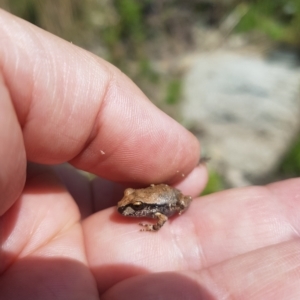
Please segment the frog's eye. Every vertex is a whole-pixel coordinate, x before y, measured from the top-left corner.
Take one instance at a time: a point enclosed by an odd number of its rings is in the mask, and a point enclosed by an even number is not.
[[[133,205],[134,209],[139,210],[141,210],[144,206],[144,205],[141,201],[137,201],[133,203]]]

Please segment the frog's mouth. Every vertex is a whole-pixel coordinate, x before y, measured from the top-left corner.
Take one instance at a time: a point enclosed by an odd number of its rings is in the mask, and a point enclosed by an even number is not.
[[[143,217],[148,216],[151,211],[150,206],[140,205],[137,207],[136,205],[130,204],[129,205],[123,206],[118,208],[118,212],[123,215],[126,216],[139,217]]]
[[[124,207],[119,207],[118,210],[119,213],[125,216],[133,216],[135,214],[135,210],[132,207],[128,206],[122,206]]]

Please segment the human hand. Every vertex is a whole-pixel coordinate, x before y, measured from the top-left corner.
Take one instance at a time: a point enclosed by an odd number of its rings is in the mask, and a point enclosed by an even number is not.
[[[119,71],[104,61],[25,22],[1,11],[0,16],[0,33],[2,44],[0,55],[2,78],[0,85],[0,120],[1,160],[0,210],[3,215],[0,219],[1,258],[0,299],[100,299],[136,299],[164,298],[169,299],[220,299],[224,298],[251,299],[296,299],[300,292],[298,281],[299,267],[299,217],[297,211],[299,204],[299,183],[297,179],[271,185],[265,188],[252,187],[224,192],[193,200],[189,210],[179,217],[174,217],[157,233],[139,232],[138,220],[118,216],[114,208],[102,209],[118,202],[120,186],[112,182],[96,179],[92,183],[69,168],[58,170],[60,178],[69,187],[68,192],[48,167],[32,165],[28,168],[26,185],[24,189],[26,157],[31,161],[44,164],[55,164],[67,161],[77,167],[118,182],[138,182],[144,184],[163,182],[175,183],[179,181],[177,170],[189,175],[178,186],[184,193],[196,196],[205,184],[206,175],[204,167],[193,168],[198,162],[199,147],[194,137],[152,105],[138,89]]]
[[[178,187],[194,196],[198,194],[205,184],[206,176],[205,168],[196,166],[199,159],[200,151],[197,139],[176,122],[156,108],[129,79],[112,65],[85,51],[1,10],[0,12],[0,35],[1,39],[0,56],[1,75],[0,80],[0,166],[0,230],[1,254],[0,275],[0,299],[44,299],[51,298],[75,299],[80,298],[89,299],[98,298],[97,283],[90,267],[92,262],[86,254],[88,236],[92,233],[83,231],[83,223],[95,212],[116,204],[125,188],[113,182],[146,185],[163,182],[174,184],[182,179],[181,173],[186,175]],[[81,169],[100,175],[108,180],[95,179],[91,182],[70,168],[56,167],[57,174],[47,166],[29,164],[26,177],[26,159],[32,162],[47,165],[60,164],[66,161]],[[108,221],[114,227],[118,224],[117,219]],[[60,182],[59,177],[68,188],[69,192]],[[116,239],[114,247],[120,247]],[[104,218],[98,214],[99,220]],[[95,228],[97,232],[103,229]]]

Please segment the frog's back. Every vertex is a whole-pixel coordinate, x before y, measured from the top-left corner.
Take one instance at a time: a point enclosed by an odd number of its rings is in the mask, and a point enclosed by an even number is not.
[[[138,191],[138,198],[145,199],[143,200],[149,204],[163,205],[176,204],[177,200],[177,195],[179,191],[171,187],[166,184],[161,184],[157,185],[152,185],[149,187],[144,189],[136,190],[137,193]]]

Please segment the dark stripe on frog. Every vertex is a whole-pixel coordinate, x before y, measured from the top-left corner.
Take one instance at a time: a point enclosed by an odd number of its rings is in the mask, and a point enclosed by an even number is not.
[[[122,211],[124,211],[127,207],[131,207],[134,211],[135,212],[131,215],[133,216],[140,217],[146,216],[144,217],[151,217],[155,218],[154,214],[157,212],[159,212],[167,216],[171,216],[172,215],[176,212],[175,207],[170,209],[169,205],[145,204],[141,210],[137,210],[132,204],[128,204]]]

